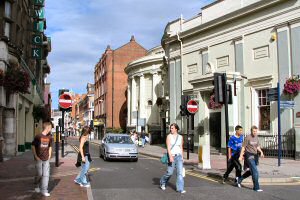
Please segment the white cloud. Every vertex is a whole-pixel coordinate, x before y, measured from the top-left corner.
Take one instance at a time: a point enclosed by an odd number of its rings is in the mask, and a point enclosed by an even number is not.
[[[201,7],[214,0],[108,0],[67,0],[63,1],[49,0],[46,3],[46,9],[47,27],[46,34],[52,38],[52,50],[48,57],[48,61],[51,67],[51,73],[49,79],[51,83],[51,88],[53,99],[53,106],[57,108],[57,97],[58,89],[63,88],[68,88],[78,93],[84,93],[87,82],[94,82],[94,67],[108,44],[114,49],[128,42],[133,34],[137,41],[147,49],[159,45],[165,27],[168,22],[179,18],[182,13],[185,20],[200,12]]]

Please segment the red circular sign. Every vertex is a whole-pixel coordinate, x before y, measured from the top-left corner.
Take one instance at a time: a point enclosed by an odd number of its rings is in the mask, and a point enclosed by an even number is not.
[[[199,108],[198,103],[194,100],[189,100],[187,104],[187,108],[188,112],[193,114],[197,112]]]
[[[59,97],[59,106],[64,109],[67,109],[71,107],[72,105],[72,98],[70,94],[65,93],[63,94]]]

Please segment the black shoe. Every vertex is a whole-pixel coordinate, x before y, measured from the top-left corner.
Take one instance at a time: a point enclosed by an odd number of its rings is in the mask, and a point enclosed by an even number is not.
[[[222,184],[226,184],[225,183],[227,180],[228,179],[223,177],[222,180]]]
[[[235,178],[237,187],[241,188],[241,184],[239,178],[240,177],[237,177]]]

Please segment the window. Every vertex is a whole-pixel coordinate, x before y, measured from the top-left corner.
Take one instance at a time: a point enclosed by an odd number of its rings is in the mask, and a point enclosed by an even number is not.
[[[262,130],[270,130],[270,103],[268,99],[268,89],[264,89],[262,90],[257,90],[258,98],[258,102],[259,120],[259,129]]]
[[[11,18],[11,3],[7,1],[5,3],[5,17],[10,18]]]

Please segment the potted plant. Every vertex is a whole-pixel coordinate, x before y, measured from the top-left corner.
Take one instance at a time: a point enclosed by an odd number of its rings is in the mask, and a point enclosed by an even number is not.
[[[17,67],[9,67],[6,72],[4,78],[4,82],[3,84],[6,90],[11,93],[17,93],[17,92],[25,94],[26,93],[31,93],[28,91],[30,84],[30,78],[28,73],[21,69]]]
[[[284,85],[284,93],[291,96],[295,96],[299,93],[300,89],[300,81],[299,76],[293,76],[286,80],[286,81]]]

